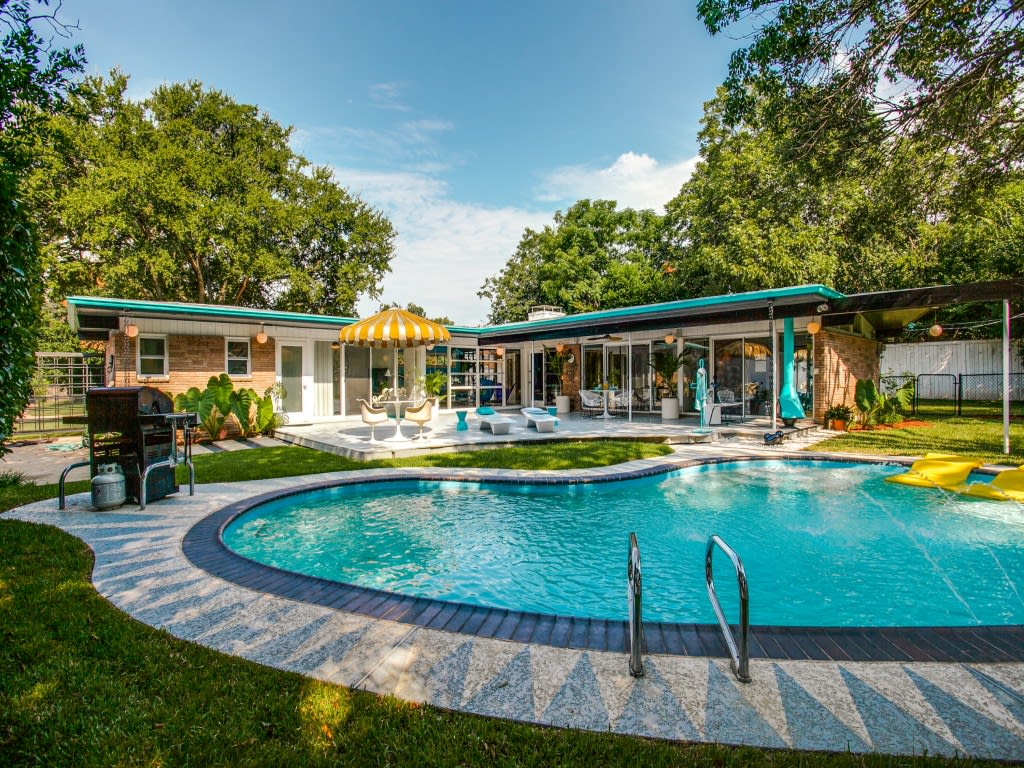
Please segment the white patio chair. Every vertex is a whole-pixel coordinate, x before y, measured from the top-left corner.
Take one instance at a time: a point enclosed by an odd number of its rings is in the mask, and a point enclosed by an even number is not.
[[[376,425],[387,422],[389,417],[386,408],[376,407],[368,403],[363,399],[356,400],[360,405],[362,422],[370,426],[370,443],[376,443],[374,430]]]
[[[432,419],[433,413],[433,401],[428,398],[418,405],[407,408],[403,417],[419,426],[419,431],[414,439],[427,439],[423,431],[426,424]]]

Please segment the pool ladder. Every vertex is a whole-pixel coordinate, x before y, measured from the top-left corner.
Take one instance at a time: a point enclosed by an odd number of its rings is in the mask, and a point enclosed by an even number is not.
[[[642,614],[642,571],[640,554],[636,534],[631,532],[629,536],[629,552],[627,560],[627,584],[629,636],[629,672],[634,677],[643,677],[644,673],[641,654],[643,641]]]
[[[740,682],[751,682],[749,671],[749,648],[748,644],[749,626],[749,607],[748,586],[743,563],[735,552],[717,535],[713,535],[708,539],[705,555],[705,573],[708,594],[731,657],[731,667],[734,674]],[[725,617],[715,590],[712,565],[715,546],[722,550],[732,562],[737,576],[739,592],[739,629],[740,637],[738,646],[730,625]]]
[[[733,550],[717,535],[713,535],[708,539],[705,556],[705,571],[708,594],[730,654],[732,671],[740,682],[751,682],[749,671],[749,604],[747,580],[742,562]],[[629,672],[634,677],[644,677],[642,658],[643,633],[642,618],[642,574],[641,559],[636,534],[631,532],[629,536],[629,549],[627,561],[628,634]],[[738,647],[730,625],[723,613],[714,585],[712,564],[715,547],[720,548],[731,560],[737,575],[740,605],[740,640]]]

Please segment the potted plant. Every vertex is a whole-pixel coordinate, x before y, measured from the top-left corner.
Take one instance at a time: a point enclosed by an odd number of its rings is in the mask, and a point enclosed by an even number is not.
[[[673,385],[673,379],[687,358],[685,353],[662,352],[655,354],[654,359],[650,362],[650,366],[661,379],[659,387],[663,393],[661,403],[663,419],[679,419],[679,402],[676,391]]]
[[[853,415],[853,411],[851,407],[845,404],[834,404],[827,409],[824,416],[825,427],[840,431],[846,431],[848,424],[852,421]]]

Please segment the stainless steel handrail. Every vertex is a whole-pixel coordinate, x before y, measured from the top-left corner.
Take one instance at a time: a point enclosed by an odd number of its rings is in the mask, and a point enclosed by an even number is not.
[[[91,466],[91,461],[86,460],[73,463],[65,467],[60,476],[59,481],[59,495],[58,493],[59,502],[58,509],[62,511],[66,509],[66,505],[65,486],[66,478],[70,471],[76,468]]]
[[[748,641],[749,627],[749,601],[747,580],[742,562],[735,552],[717,535],[712,535],[707,542],[705,561],[705,569],[708,594],[730,653],[732,670],[737,679],[745,683],[750,682]],[[740,640],[738,649],[732,629],[724,615],[714,587],[712,564],[714,549],[717,545],[730,559],[736,571],[739,589],[739,600],[740,618],[739,622]]]
[[[629,536],[629,552],[627,560],[627,583],[629,634],[629,672],[634,677],[644,677],[644,672],[641,654],[643,637],[642,618],[642,576],[641,559],[636,534],[631,532]]]

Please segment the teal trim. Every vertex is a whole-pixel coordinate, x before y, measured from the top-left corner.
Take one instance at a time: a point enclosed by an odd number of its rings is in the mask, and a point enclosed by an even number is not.
[[[819,284],[807,285],[715,296],[576,314],[562,317],[481,327],[445,326],[452,334],[476,337],[486,334],[517,332],[557,328],[562,325],[574,326],[611,320],[625,320],[663,313],[681,312],[734,305],[766,304],[768,300],[783,302],[790,299],[803,300],[832,300],[846,298],[843,294]],[[203,318],[241,321],[286,323],[321,327],[326,326],[343,327],[356,322],[361,318],[330,316],[216,305],[122,299],[82,296],[72,296],[67,299],[70,314],[72,307],[83,309],[104,310],[115,313],[149,314],[155,316],[191,316]]]
[[[625,319],[661,313],[668,313],[726,306],[732,304],[741,305],[765,303],[769,300],[801,299],[810,300],[833,300],[845,298],[845,295],[823,285],[807,285],[735,294],[730,294],[646,305],[598,311],[532,321],[524,321],[478,329],[489,333],[500,332],[518,332],[555,327],[561,324],[578,324],[582,322],[599,322],[608,320]]]

